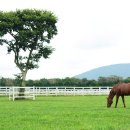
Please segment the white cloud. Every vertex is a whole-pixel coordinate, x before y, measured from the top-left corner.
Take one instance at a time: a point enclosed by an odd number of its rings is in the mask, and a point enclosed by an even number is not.
[[[40,68],[29,72],[27,77],[32,79],[45,77],[48,78],[58,77],[61,78],[76,75],[85,71],[101,66],[118,63],[126,63],[130,62],[129,54],[130,42],[130,20],[129,16],[130,8],[129,9],[130,3],[128,0],[108,0],[110,1],[102,0],[93,0],[89,1],[83,0],[26,0],[14,0],[10,1],[6,0],[0,0],[0,9],[4,11],[15,10],[16,8],[21,9],[26,8],[30,8],[45,9],[50,10],[56,14],[58,18],[58,24],[57,22],[58,31],[58,35],[52,40],[50,45],[57,49],[50,57],[50,59],[45,60],[41,60],[40,64]],[[0,70],[2,70],[0,74],[6,76],[6,75],[10,76],[16,72],[17,73],[18,71],[15,66],[13,62],[13,57],[7,56],[5,50],[0,49],[0,56],[2,64],[0,64]]]

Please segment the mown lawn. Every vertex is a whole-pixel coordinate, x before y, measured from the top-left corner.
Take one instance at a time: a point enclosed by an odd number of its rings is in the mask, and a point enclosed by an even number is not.
[[[36,101],[29,100],[9,101],[7,97],[0,97],[0,130],[130,130],[130,97],[126,97],[126,103],[127,107],[128,108],[124,109],[120,98],[118,108],[115,109],[113,104],[112,108],[106,108],[106,96],[60,96],[54,97],[56,96],[52,96],[50,97],[36,97]]]

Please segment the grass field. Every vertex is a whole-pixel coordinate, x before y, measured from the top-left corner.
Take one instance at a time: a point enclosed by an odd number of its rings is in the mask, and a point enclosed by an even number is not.
[[[125,110],[120,99],[119,101],[118,108],[115,109],[113,104],[112,108],[106,108],[106,96],[59,96],[55,97],[51,96],[53,97],[36,97],[36,101],[28,100],[10,101],[9,102],[8,97],[0,97],[0,130],[130,130],[130,97],[126,97],[126,104],[127,106]]]

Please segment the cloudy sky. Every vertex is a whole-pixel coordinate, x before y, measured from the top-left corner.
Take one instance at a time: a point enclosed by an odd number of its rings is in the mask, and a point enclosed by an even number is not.
[[[27,79],[54,78],[61,78],[70,77],[95,68],[99,67],[113,64],[126,63],[130,63],[130,4],[130,0],[0,0],[0,10],[5,11],[28,8],[33,8],[47,10],[52,11],[58,18],[57,29],[58,27],[58,35],[54,37],[54,38],[51,42],[51,44],[56,50],[50,57],[49,59],[42,59],[39,65],[40,65],[39,69],[36,69],[28,72]],[[6,49],[0,46],[0,61],[1,59],[0,68],[0,76],[11,77],[15,74],[19,72],[14,63],[13,56],[7,54]]]

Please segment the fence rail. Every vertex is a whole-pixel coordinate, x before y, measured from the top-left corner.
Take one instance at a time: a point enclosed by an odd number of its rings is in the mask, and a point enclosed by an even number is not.
[[[34,96],[43,95],[47,96],[50,95],[57,95],[55,96],[62,95],[66,95],[64,96],[69,95],[108,95],[109,91],[110,93],[111,87],[105,86],[101,86],[103,87],[33,87],[34,88],[33,93],[36,95]],[[5,95],[9,96],[12,89],[13,88],[20,88],[18,87],[0,87],[0,95]],[[32,89],[32,87],[30,87],[30,89]],[[29,88],[29,87],[25,87],[28,88]]]
[[[26,99],[24,98],[29,98],[35,100],[35,87],[10,87],[9,92],[9,100],[11,100],[11,98],[14,102],[15,99],[23,98]]]

